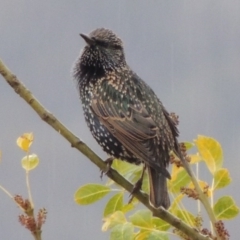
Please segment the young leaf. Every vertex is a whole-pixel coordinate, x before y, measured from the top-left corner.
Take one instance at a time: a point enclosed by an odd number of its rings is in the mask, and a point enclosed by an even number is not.
[[[128,204],[123,205],[122,210],[123,213],[126,213],[132,210],[136,204],[137,202],[138,204],[138,199],[136,202],[136,198],[133,198],[132,202],[130,203],[126,203]]]
[[[110,229],[119,224],[122,224],[127,222],[125,217],[124,213],[120,211],[117,211],[115,212],[111,215],[103,219],[104,223],[102,227],[102,231],[106,231]]]
[[[228,196],[224,196],[219,199],[218,200],[214,206],[213,210],[215,215],[218,220],[227,219],[231,219],[237,216],[239,212],[239,208],[236,205],[232,197]]]
[[[109,193],[111,189],[109,187],[98,184],[88,184],[81,187],[76,191],[74,195],[74,199],[76,203],[82,205],[86,205],[91,204],[99,200]]]
[[[135,240],[169,240],[168,233],[160,231],[155,230],[151,231],[150,230],[140,229],[142,230],[138,232],[134,239]]]
[[[39,159],[37,155],[35,154],[30,154],[32,155],[28,155],[22,158],[21,163],[22,167],[26,170],[28,171],[32,170],[37,167],[39,163]]]
[[[135,165],[128,163],[128,162],[116,159],[114,159],[113,164],[110,166],[114,169],[118,171],[118,173],[119,173],[126,178],[130,175],[133,174],[131,173],[140,169],[140,166]]]
[[[168,180],[168,189],[173,193],[179,193],[181,188],[182,187],[186,186],[190,181],[190,177],[189,176],[185,170],[181,168],[179,168],[179,170],[173,171],[172,178],[169,182]]]
[[[195,153],[197,154],[193,154],[191,155],[190,153],[189,158],[190,156],[191,160],[190,164],[194,164],[200,162],[202,160],[199,154],[200,153]]]
[[[127,223],[121,224],[116,225],[112,230],[110,235],[110,239],[113,240],[133,240],[134,238],[134,228],[132,224],[128,222]]]
[[[169,240],[168,234],[165,232],[156,231],[152,231],[144,240]]]
[[[152,222],[152,213],[148,210],[139,210],[129,217],[132,224],[137,227],[142,228],[140,227],[147,228],[154,228],[154,226]]]
[[[191,213],[185,210],[178,210],[176,214],[176,216],[185,222],[189,225],[192,226],[194,226],[195,220],[195,216]]]
[[[231,180],[231,178],[228,170],[224,168],[222,168],[218,170],[214,173],[214,185],[213,190],[219,189],[224,187],[230,184]]]
[[[141,229],[136,235],[134,239],[135,240],[143,240],[147,239],[148,235],[149,237],[150,231],[143,229]]]
[[[184,196],[183,194],[180,194],[175,197],[174,198],[174,199],[171,205],[169,210],[172,214],[176,215],[178,210],[179,210],[180,206],[180,202],[181,202]]]
[[[111,214],[119,210],[121,211],[123,207],[123,192],[121,192],[117,194],[110,198],[108,202],[105,207],[104,212],[104,217],[106,217]]]
[[[154,227],[159,230],[164,231],[168,230],[171,226],[170,224],[159,218],[155,217],[153,217],[152,220]]]
[[[33,141],[33,133],[26,133],[24,134],[17,139],[17,145],[23,150],[27,152],[28,150],[29,152],[29,149]]]
[[[215,139],[208,137],[199,135],[197,139],[195,141],[196,144],[199,152],[206,164],[211,173],[214,174],[216,171],[217,170],[222,167],[223,161],[223,152],[220,144]]]
[[[130,178],[132,178],[133,174],[134,174],[139,171],[140,172],[142,168],[142,165],[134,165],[122,160],[114,159],[114,160],[111,166],[114,169],[125,178],[130,181],[131,181]],[[113,180],[109,179],[106,185],[109,186],[115,183]]]

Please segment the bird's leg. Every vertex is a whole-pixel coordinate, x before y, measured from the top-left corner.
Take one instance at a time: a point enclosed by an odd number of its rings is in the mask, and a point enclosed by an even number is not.
[[[105,162],[107,164],[107,168],[106,171],[101,170],[101,174],[100,177],[102,180],[103,175],[108,173],[111,168],[111,166],[113,162],[114,158],[112,157],[110,157],[106,159]]]
[[[130,198],[128,202],[129,203],[131,203],[134,197],[133,194],[140,190],[141,190],[142,185],[145,171],[146,169],[146,164],[144,164],[141,176],[139,180],[135,183],[132,190],[130,194]]]

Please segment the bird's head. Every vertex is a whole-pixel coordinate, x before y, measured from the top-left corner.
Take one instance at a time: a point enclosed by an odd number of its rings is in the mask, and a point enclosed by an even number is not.
[[[123,44],[120,38],[110,30],[103,28],[98,28],[90,33],[89,35],[81,34],[79,35],[85,40],[86,44],[83,50],[80,59],[80,63],[84,68],[84,66],[92,68],[101,68],[104,70],[113,70],[126,64],[125,59],[123,48]]]

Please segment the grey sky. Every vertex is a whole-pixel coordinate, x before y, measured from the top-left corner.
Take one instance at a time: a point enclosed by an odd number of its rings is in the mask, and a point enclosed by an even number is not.
[[[219,0],[213,1],[206,0],[198,1],[113,1],[109,0],[97,1],[52,1],[2,0],[0,11],[0,57],[46,107],[71,130],[88,144],[102,157],[107,157],[96,144],[85,124],[76,88],[70,74],[73,63],[84,45],[83,41],[79,36],[80,32],[87,33],[98,27],[109,27],[123,39],[128,63],[155,91],[168,110],[175,112],[180,116],[180,140],[192,141],[199,134],[215,137],[222,144],[225,158],[225,167],[229,168],[233,181],[229,188],[219,193],[232,195],[240,206],[239,181],[240,129],[239,125],[240,111],[239,105],[240,73],[240,2]],[[73,194],[78,187],[89,182],[100,182],[99,170],[73,148],[57,133],[43,122],[12,90],[4,81],[0,78],[0,149],[3,155],[0,167],[0,183],[12,192],[26,195],[24,172],[19,165],[23,154],[15,145],[16,137],[25,132],[34,132],[35,138],[32,150],[39,155],[41,161],[39,167],[31,173],[31,183],[36,207],[46,207],[49,212],[47,222],[43,229],[43,239],[107,239],[107,234],[101,232],[102,216],[103,207],[106,199],[94,205],[88,206],[77,206],[73,200]],[[30,235],[17,221],[18,210],[15,205],[0,191],[0,239],[33,239]],[[226,223],[233,240],[239,235],[239,218]],[[203,170],[202,177],[208,177],[208,172]]]

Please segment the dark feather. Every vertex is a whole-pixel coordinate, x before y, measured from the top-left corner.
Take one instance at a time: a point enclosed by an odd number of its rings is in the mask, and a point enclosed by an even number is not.
[[[123,96],[119,90],[117,89],[112,90],[111,81],[103,80],[99,88],[95,88],[95,89],[91,103],[91,108],[94,114],[98,116],[100,121],[112,134],[116,138],[124,145],[124,147],[149,166],[156,169],[166,177],[170,179],[170,175],[166,169],[168,162],[170,149],[164,140],[170,137],[165,135],[168,133],[163,128],[171,128],[168,121],[166,120],[165,126],[154,121],[150,114],[146,109],[143,102],[139,100],[139,96],[134,93],[141,90],[136,85],[135,92],[128,85],[124,88],[127,94]],[[153,103],[153,108],[157,111],[159,102]],[[159,160],[160,151],[165,159],[165,161]],[[104,85],[104,95],[100,94]],[[113,100],[119,97],[122,101],[115,101]],[[146,85],[145,90],[149,87]],[[136,77],[135,73],[132,77]],[[165,152],[165,157],[162,153]],[[138,81],[142,81],[139,78]]]
[[[166,178],[171,178],[167,170],[170,159],[169,152],[173,150],[179,155],[179,148],[177,140],[178,132],[176,125],[152,89],[132,71],[126,63],[122,40],[115,35],[111,30],[101,28],[95,30],[88,35],[81,34],[87,44],[83,50],[80,57],[77,61],[74,68],[74,77],[77,81],[86,121],[93,136],[102,147],[104,151],[113,157],[130,162],[135,164],[144,163],[147,167],[149,173],[150,193],[150,201],[154,207],[158,207],[162,206],[168,208],[170,204],[167,188]]]

